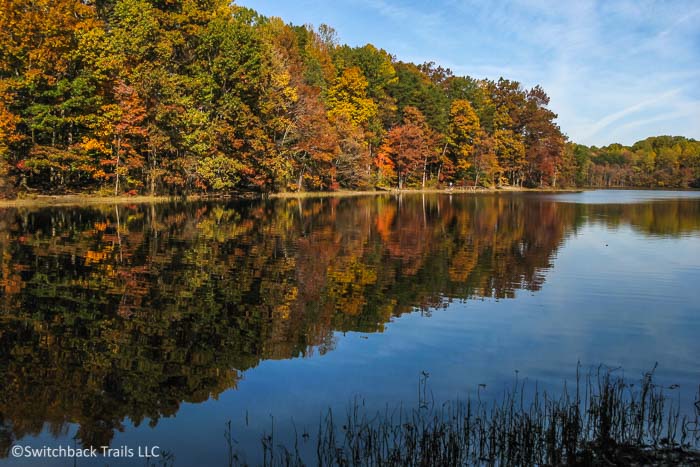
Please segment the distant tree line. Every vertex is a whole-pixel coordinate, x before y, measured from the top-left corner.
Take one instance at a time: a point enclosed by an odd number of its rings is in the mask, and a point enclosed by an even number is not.
[[[402,62],[370,44],[358,48],[339,44],[331,27],[292,26],[223,0],[0,0],[0,196],[9,197],[20,191],[47,193],[85,192],[149,194],[242,191],[324,190],[459,185],[561,186],[565,184],[685,186],[700,179],[697,142],[685,140],[658,148],[600,149],[569,145],[555,122],[557,115],[548,109],[549,97],[540,86],[525,90],[518,82],[501,78],[496,81],[457,76],[434,63],[416,64]],[[648,156],[636,157],[640,149]]]
[[[619,187],[669,187],[684,188],[691,187],[700,188],[700,142],[682,137],[660,136],[647,138],[630,146],[614,144],[601,148],[572,144],[574,173],[573,180],[578,186]]]

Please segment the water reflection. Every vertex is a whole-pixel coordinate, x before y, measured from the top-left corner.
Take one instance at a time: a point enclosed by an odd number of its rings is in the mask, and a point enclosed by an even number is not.
[[[384,196],[348,199],[287,200],[220,204],[201,203],[80,209],[6,210],[0,213],[0,452],[5,457],[13,441],[42,431],[45,423],[56,436],[66,432],[68,422],[79,424],[77,437],[85,445],[107,445],[128,418],[137,425],[175,414],[182,402],[201,402],[236,386],[243,373],[263,360],[291,358],[332,351],[334,331],[381,332],[391,318],[417,309],[426,312],[456,300],[484,297],[513,298],[518,290],[539,291],[561,243],[588,221],[616,228],[624,224],[649,236],[680,236],[700,232],[700,199],[677,199],[635,204],[564,204],[547,196],[496,196]]]

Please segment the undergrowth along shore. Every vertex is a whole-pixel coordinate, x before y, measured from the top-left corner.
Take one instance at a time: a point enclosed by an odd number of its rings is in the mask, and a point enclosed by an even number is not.
[[[652,381],[655,367],[638,382],[631,382],[611,369],[601,367],[582,376],[578,366],[575,386],[565,387],[558,396],[539,391],[536,384],[532,394],[526,382],[517,379],[498,401],[486,401],[477,392],[477,399],[436,404],[429,390],[427,373],[422,373],[419,381],[417,406],[411,409],[398,407],[377,413],[369,413],[363,400],[357,399],[348,406],[347,413],[340,418],[330,410],[321,416],[315,441],[308,433],[298,434],[293,446],[278,444],[273,431],[262,435],[263,466],[294,466],[309,465],[338,466],[450,466],[473,465],[497,466],[572,465],[700,465],[700,385],[693,406],[682,411],[678,385],[662,386]],[[225,432],[228,449],[228,466],[245,465],[245,452],[238,451],[230,421]],[[304,443],[315,443],[315,459],[303,458],[299,447]]]

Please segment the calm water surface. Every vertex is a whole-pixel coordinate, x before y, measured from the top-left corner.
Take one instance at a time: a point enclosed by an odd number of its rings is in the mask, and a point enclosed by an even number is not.
[[[321,413],[331,407],[341,415],[353,398],[362,397],[369,410],[417,403],[418,376],[426,370],[434,399],[440,401],[474,396],[482,383],[481,397],[498,397],[517,375],[555,392],[575,376],[577,361],[586,369],[602,364],[621,368],[634,380],[658,363],[657,380],[680,385],[680,399],[689,405],[700,379],[700,192],[599,191],[564,195],[414,195],[347,198],[27,210],[0,209],[0,465],[74,465],[71,459],[14,459],[9,452],[12,445],[155,446],[174,453],[176,465],[224,465],[229,457],[223,427],[231,419],[237,448],[252,462],[259,460],[261,435],[274,429],[277,442],[288,441],[294,430],[315,434]],[[135,460],[109,460],[109,465],[131,465]],[[301,450],[312,454],[316,446],[309,443]]]

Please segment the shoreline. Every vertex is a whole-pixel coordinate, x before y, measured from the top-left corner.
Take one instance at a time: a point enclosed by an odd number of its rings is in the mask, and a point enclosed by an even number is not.
[[[175,196],[167,195],[105,196],[92,194],[34,195],[12,199],[0,199],[0,209],[5,208],[68,206],[78,206],[128,204],[151,204],[173,202],[208,201],[216,201],[250,199],[293,199],[316,198],[341,198],[365,196],[412,194],[449,194],[453,195],[512,194],[543,193],[552,194],[580,193],[588,191],[601,190],[654,191],[673,191],[686,192],[700,191],[696,188],[660,188],[638,187],[591,187],[569,188],[523,188],[517,187],[483,188],[475,189],[474,188],[450,188],[402,189],[392,188],[373,190],[306,191],[296,192],[271,192],[267,193],[245,192],[238,192],[214,194],[196,194]]]
[[[530,193],[581,193],[584,189],[521,188],[508,187],[504,188],[485,188],[474,190],[469,188],[417,189],[355,190],[343,190],[331,192],[310,191],[299,192],[251,193],[242,192],[226,194],[209,195],[197,194],[185,196],[151,195],[125,196],[104,196],[89,194],[50,195],[36,195],[29,197],[10,199],[0,199],[0,208],[44,207],[61,206],[80,206],[122,204],[151,204],[171,202],[183,202],[209,200],[224,200],[253,198],[287,199],[316,198],[339,198],[363,196],[391,195],[404,194],[471,194]]]
[[[195,194],[183,196],[157,195],[142,195],[130,196],[126,195],[112,196],[106,196],[91,194],[43,195],[33,195],[21,198],[11,199],[0,199],[0,209],[9,208],[38,208],[60,206],[88,206],[138,204],[153,204],[179,202],[204,201],[219,201],[249,199],[295,199],[318,198],[345,198],[365,196],[432,194],[465,195],[520,194],[535,193],[556,194],[579,193],[595,190],[633,190],[656,191],[700,191],[695,189],[632,187],[601,188],[597,187],[565,188],[523,188],[517,187],[483,188],[460,188],[448,188],[404,189],[392,188],[373,190],[306,191],[296,192],[274,192],[268,193],[240,192],[213,194]]]
[[[117,204],[134,204],[159,203],[177,201],[183,199],[179,197],[163,196],[103,196],[83,194],[78,194],[74,195],[37,195],[33,197],[21,198],[10,200],[0,199],[0,208],[41,207],[64,206],[81,206],[94,205]],[[196,199],[192,197],[190,199]]]
[[[440,189],[436,188],[418,189],[400,189],[394,188],[382,190],[346,190],[331,192],[286,192],[272,193],[265,196],[270,198],[278,198],[282,199],[289,198],[293,199],[298,198],[329,197],[344,197],[378,195],[417,194],[477,194],[526,193],[579,193],[586,190],[578,188],[566,189],[506,187],[504,188],[482,188],[478,189],[464,188],[444,188]]]

